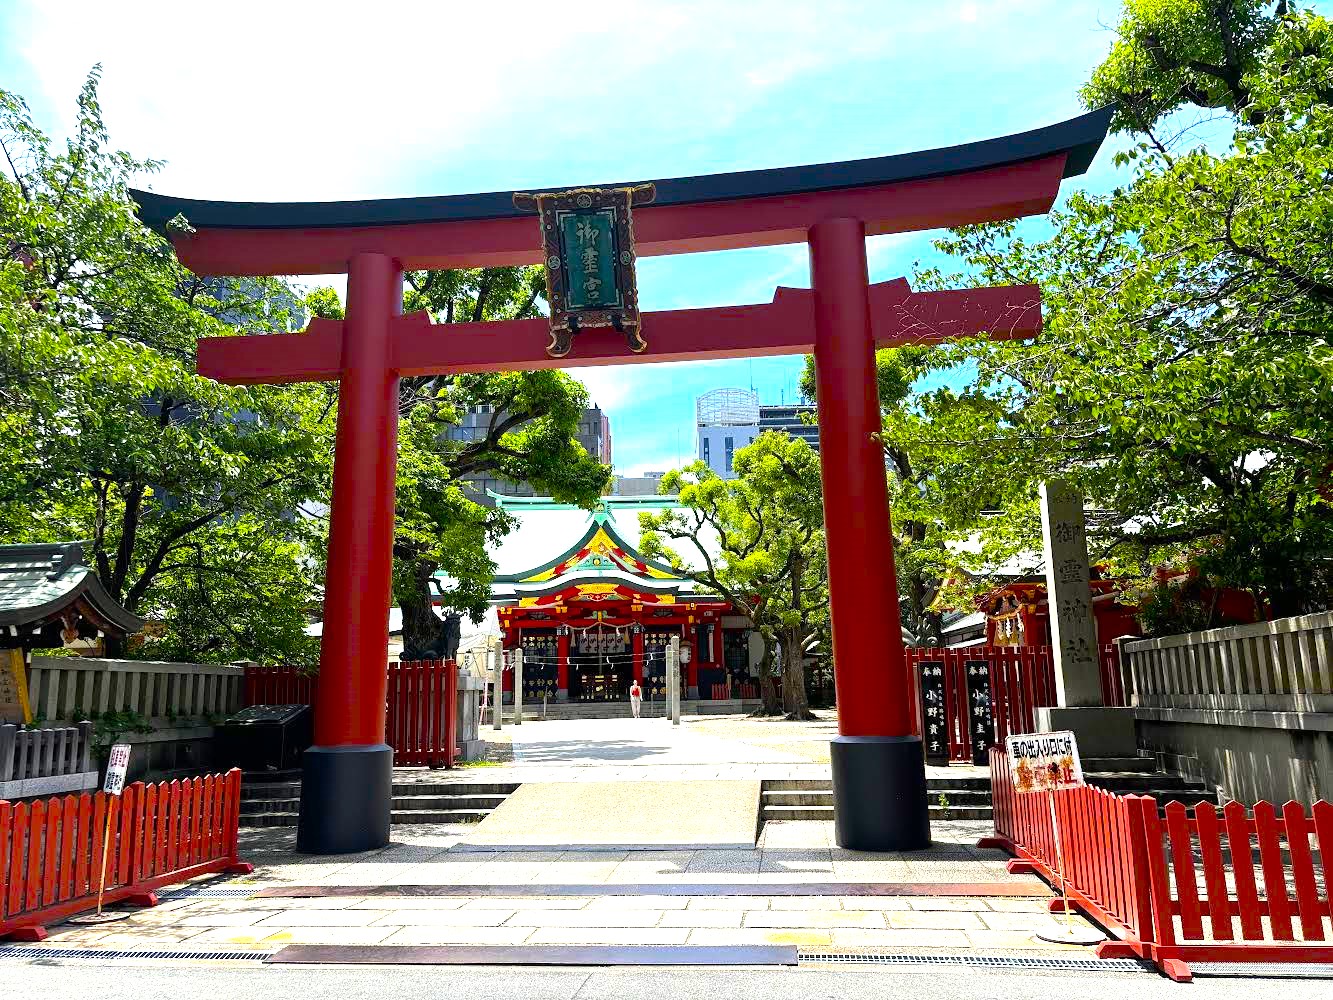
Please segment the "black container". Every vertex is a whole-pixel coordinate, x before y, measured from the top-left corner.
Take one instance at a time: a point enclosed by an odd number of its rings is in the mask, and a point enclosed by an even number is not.
[[[313,743],[313,712],[309,705],[261,705],[246,708],[227,719],[217,730],[219,761],[224,767],[238,767],[247,772],[281,771],[300,768],[304,751]]]

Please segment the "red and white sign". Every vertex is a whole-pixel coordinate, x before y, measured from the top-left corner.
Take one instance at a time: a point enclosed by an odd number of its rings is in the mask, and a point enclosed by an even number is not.
[[[102,791],[115,795],[120,795],[124,788],[130,755],[131,745],[127,744],[116,744],[111,747]]]
[[[1016,735],[1007,737],[1006,744],[1016,792],[1022,793],[1057,790],[1085,785],[1075,734],[1062,732]]]

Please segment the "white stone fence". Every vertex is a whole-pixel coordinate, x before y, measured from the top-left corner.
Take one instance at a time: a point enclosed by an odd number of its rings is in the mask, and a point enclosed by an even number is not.
[[[171,718],[198,718],[230,715],[242,707],[244,668],[238,665],[196,664],[67,657],[34,657],[29,668],[29,693],[33,712],[49,722],[68,719],[76,712],[132,712],[159,724]]]
[[[0,799],[39,795],[54,795],[96,787],[98,779],[98,768],[92,757],[92,723],[84,722],[75,727],[46,729],[20,730],[16,725],[0,725]]]
[[[1122,668],[1130,704],[1136,707],[1225,711],[1333,713],[1333,613],[1319,614],[1152,639],[1119,639]]]

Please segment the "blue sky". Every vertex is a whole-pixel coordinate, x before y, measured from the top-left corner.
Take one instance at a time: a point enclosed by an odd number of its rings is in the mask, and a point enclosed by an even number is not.
[[[457,2],[370,4],[354,19],[340,5],[234,2],[227,4],[0,0],[0,87],[25,95],[41,125],[59,135],[69,128],[76,91],[93,63],[104,64],[103,107],[115,146],[168,163],[149,185],[164,193],[206,198],[259,200],[367,198],[558,186],[838,160],[941,146],[1024,130],[1078,115],[1077,89],[1110,46],[1119,3],[1071,0],[942,0],[923,5],[896,0],[785,2]],[[576,370],[611,417],[616,466],[622,474],[669,467],[692,452],[694,399],[712,387],[753,384],[767,403],[793,399],[801,358]],[[651,309],[769,301],[775,286],[809,284],[804,245],[643,260],[639,278],[644,307]],[[915,262],[934,260],[927,233],[869,240],[872,281],[911,274]],[[1110,154],[1104,150],[1087,177],[1065,184],[1104,189],[1115,181]]]

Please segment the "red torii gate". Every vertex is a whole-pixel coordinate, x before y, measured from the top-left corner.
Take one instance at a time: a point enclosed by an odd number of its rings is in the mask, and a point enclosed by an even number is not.
[[[144,222],[170,233],[182,263],[207,276],[348,273],[345,320],[313,320],[305,333],[200,340],[198,372],[230,384],[340,380],[333,490],[315,742],[305,757],[298,850],[340,854],[383,846],[389,838],[393,752],[385,745],[385,648],[391,592],[398,384],[403,375],[672,361],[814,352],[816,364],[839,733],[831,748],[837,843],[851,849],[912,850],[930,844],[924,765],[898,617],[893,560],[874,361],[875,347],[939,342],[956,336],[1031,337],[1040,330],[1040,293],[1034,286],[913,293],[904,279],[869,285],[864,237],[1041,214],[1054,202],[1062,178],[1083,173],[1105,137],[1111,111],[1104,109],[1047,128],[967,145],[858,161],[657,181],[655,203],[634,211],[638,255],[650,255],[809,242],[812,289],[779,288],[771,304],[644,313],[647,351],[630,355],[620,333],[596,328],[580,332],[568,357],[549,358],[546,319],[433,326],[428,315],[401,313],[403,270],[533,264],[543,259],[535,218],[514,208],[511,193],[333,203],[235,203],[196,201],[133,191]],[[180,214],[189,231],[167,224]]]

